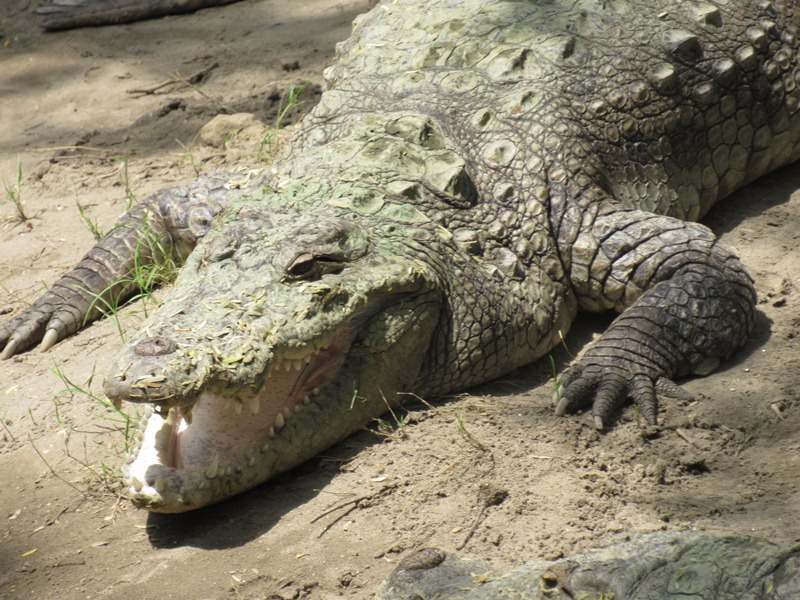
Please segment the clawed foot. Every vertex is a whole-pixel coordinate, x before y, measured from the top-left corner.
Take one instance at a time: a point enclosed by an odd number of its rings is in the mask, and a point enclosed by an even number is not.
[[[628,373],[624,370],[603,365],[578,363],[570,368],[557,379],[554,397],[556,415],[560,416],[583,409],[591,404],[594,424],[597,429],[602,431],[611,420],[614,414],[628,398],[633,400],[639,408],[640,413],[648,424],[657,426],[658,408],[658,397],[662,396],[685,401],[693,400],[693,396],[668,378],[644,373]]]
[[[47,293],[31,307],[9,321],[0,326],[0,360],[4,360],[33,348],[38,344],[41,351],[47,351],[58,342],[69,334],[69,325],[75,323],[77,309],[64,302],[57,303],[56,299],[52,298],[53,293]]]

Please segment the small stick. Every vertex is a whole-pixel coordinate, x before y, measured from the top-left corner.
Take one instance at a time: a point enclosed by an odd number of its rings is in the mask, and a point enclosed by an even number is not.
[[[685,433],[680,427],[675,429],[676,434],[680,437],[686,442],[692,446],[696,448],[700,448],[697,443],[690,438],[687,433]]]
[[[146,95],[154,95],[164,88],[177,84],[182,83],[187,86],[191,86],[202,81],[210,72],[218,67],[219,63],[216,62],[196,72],[188,77],[182,77],[179,73],[172,79],[167,80],[153,86],[145,88],[136,88],[127,90],[128,94],[143,96]]]
[[[323,536],[327,531],[343,518],[355,510],[361,501],[374,499],[383,496],[388,492],[396,488],[399,484],[390,484],[384,486],[376,492],[348,500],[338,504],[322,513],[309,522],[314,523],[326,516],[336,511],[349,506],[345,512],[338,516],[330,523],[324,527],[322,531],[318,534],[318,538]]]

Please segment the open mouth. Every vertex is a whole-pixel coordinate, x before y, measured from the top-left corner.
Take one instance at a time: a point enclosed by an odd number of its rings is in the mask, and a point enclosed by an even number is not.
[[[353,337],[351,329],[345,328],[328,337],[307,344],[301,348],[283,350],[277,349],[258,391],[203,390],[193,402],[179,406],[156,408],[147,420],[139,451],[125,469],[126,482],[134,504],[153,511],[178,512],[207,504],[206,498],[218,498],[240,492],[261,482],[272,474],[276,460],[276,446],[285,446],[284,439],[294,423],[305,416],[312,419],[317,404],[325,401],[327,387],[334,383],[347,357]]]

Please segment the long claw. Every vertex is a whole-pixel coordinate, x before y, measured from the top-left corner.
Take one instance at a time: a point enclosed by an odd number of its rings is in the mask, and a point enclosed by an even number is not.
[[[14,338],[10,339],[0,355],[0,360],[6,360],[13,356],[19,344],[19,340]]]
[[[602,417],[598,415],[594,415],[594,424],[595,428],[599,431],[603,431],[604,429],[604,423]]]
[[[562,416],[567,413],[577,410],[588,403],[595,388],[597,383],[594,377],[581,375],[577,377],[570,377],[568,373],[568,384],[559,386],[558,395],[559,400],[555,410],[557,416]]]
[[[41,342],[40,347],[40,351],[45,352],[54,346],[59,340],[59,335],[57,330],[48,328]]]
[[[594,416],[600,418],[602,425],[602,420],[610,417],[620,406],[627,395],[627,389],[626,381],[620,377],[610,375],[600,383],[596,393],[592,411]]]

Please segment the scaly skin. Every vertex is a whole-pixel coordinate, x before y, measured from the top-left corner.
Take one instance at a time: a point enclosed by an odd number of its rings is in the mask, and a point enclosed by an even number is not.
[[[509,600],[519,598],[534,600],[611,600],[675,600],[689,598],[707,600],[780,600],[799,597],[800,591],[800,547],[781,547],[765,541],[744,537],[724,537],[701,533],[683,532],[640,535],[631,540],[556,561],[533,561],[504,574],[493,574],[490,566],[482,561],[464,559],[433,549],[422,550],[405,558],[384,584],[380,596],[381,600],[411,600],[421,598],[436,598],[440,600]]]
[[[199,9],[233,3],[239,0],[47,0],[37,10],[42,28],[49,31],[64,30],[92,26],[116,25],[169,15],[193,12]]]
[[[657,395],[679,395],[672,378],[711,371],[745,342],[753,326],[755,295],[750,278],[735,256],[695,220],[734,189],[799,157],[797,2],[575,2],[427,1],[385,2],[359,20],[326,75],[328,88],[272,171],[228,190],[200,181],[191,193],[172,189],[134,209],[124,230],[99,244],[117,254],[113,274],[123,271],[143,230],[160,232],[179,259],[199,239],[169,299],[126,350],[105,385],[111,399],[155,403],[163,415],[150,418],[141,449],[127,471],[135,503],[158,511],[185,510],[213,502],[256,484],[314,454],[362,426],[407,391],[432,397],[488,381],[542,356],[562,339],[578,310],[616,310],[622,314],[563,376],[555,399],[558,414],[590,406],[600,429],[625,399],[634,399],[649,422],[657,422]],[[81,322],[80,287],[97,290],[115,279],[96,270],[89,255],[77,271],[56,283],[55,291],[0,330],[4,358],[42,341],[45,348],[75,330],[55,317],[70,305]],[[204,216],[189,236],[175,229],[194,210]]]

